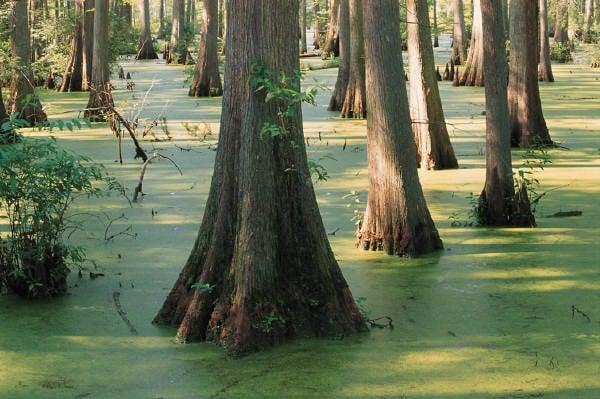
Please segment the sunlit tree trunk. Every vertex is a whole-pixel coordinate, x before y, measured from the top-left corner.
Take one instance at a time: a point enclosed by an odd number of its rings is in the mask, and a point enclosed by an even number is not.
[[[483,86],[484,82],[483,67],[483,43],[481,23],[481,15],[480,0],[473,0],[473,22],[470,45],[466,62],[461,76],[460,77],[460,86]]]
[[[313,46],[315,50],[320,49],[320,26],[319,17],[320,9],[319,0],[313,0],[313,15],[312,26],[314,34]]]
[[[59,89],[60,92],[82,91],[83,83],[83,34],[84,0],[76,0],[75,7],[75,24],[73,34],[71,41],[70,57],[65,71],[63,75],[62,83]]]
[[[350,33],[349,0],[335,0],[339,6],[339,65],[337,78],[335,86],[328,108],[329,111],[341,111],[346,97],[346,93],[350,76]]]
[[[224,100],[214,172],[201,226],[192,252],[177,281],[155,319],[156,323],[178,326],[177,337],[182,341],[213,340],[237,356],[259,350],[292,337],[329,336],[338,337],[365,330],[365,325],[331,249],[319,212],[309,170],[303,136],[301,108],[297,103],[288,119],[289,127],[284,136],[275,137],[260,135],[263,125],[279,119],[274,102],[267,103],[265,91],[257,91],[248,83],[256,63],[262,64],[276,76],[289,75],[299,70],[297,23],[299,6],[297,0],[237,0],[227,2],[227,54],[236,54],[226,62]]]
[[[531,211],[526,189],[523,185],[516,194],[512,175],[511,141],[506,82],[506,55],[503,22],[496,17],[501,9],[501,0],[481,0],[483,27],[484,51],[484,71],[486,78],[485,92],[486,102],[486,182],[480,197],[478,210],[479,222],[484,225],[495,226],[517,226],[530,227],[535,225],[535,220]],[[510,4],[518,3],[514,0]],[[511,9],[511,20],[513,14]]]
[[[12,10],[10,23],[11,35],[11,47],[13,58],[13,68],[11,86],[11,101],[12,113],[18,113],[18,118],[33,123],[45,122],[47,118],[40,101],[34,90],[33,78],[33,74],[31,66],[31,57],[30,36],[28,14],[26,1],[12,1]]]
[[[349,1],[347,0],[332,0],[329,10],[328,27],[322,51],[323,55],[326,56],[332,55],[337,56],[339,55],[339,51],[340,17],[340,3],[343,1]]]
[[[592,39],[591,34],[592,34],[592,30],[594,11],[594,5],[593,0],[585,0],[584,27],[583,38],[585,43],[591,43]]]
[[[454,65],[463,65],[465,62],[467,57],[467,53],[465,45],[466,36],[466,32],[464,14],[463,0],[452,0],[453,4],[453,27],[452,50],[452,56],[451,58]]]
[[[365,78],[365,65],[364,50],[363,29],[362,6],[361,0],[349,0],[350,42],[350,63],[349,78],[341,113],[342,117],[347,118],[365,118],[367,110],[366,105]]]
[[[512,142],[514,146],[526,147],[532,145],[552,144],[543,114],[538,81],[538,41],[533,39],[538,37],[538,29],[537,24],[539,19],[538,8],[538,2],[512,1],[510,7],[510,36],[511,40],[508,96]]]
[[[82,91],[89,91],[92,78],[93,52],[94,34],[94,0],[84,0],[84,5],[83,34],[83,60],[82,83]]]
[[[417,152],[417,159],[422,169],[448,169],[457,168],[458,164],[449,137],[435,73],[435,64],[431,38],[427,0],[406,0],[407,14],[407,33],[410,92],[410,109]]]
[[[222,86],[218,66],[218,50],[217,46],[218,30],[218,0],[203,0],[203,23],[202,32],[196,66],[193,79],[189,91],[190,96],[204,97],[211,96],[218,96],[222,95]]]
[[[138,0],[140,13],[141,27],[138,48],[136,59],[140,60],[143,59],[158,59],[158,56],[154,48],[150,30],[150,13],[149,0]]]
[[[539,32],[540,48],[538,72],[538,81],[554,82],[553,74],[550,56],[550,50],[548,26],[548,21],[547,0],[539,0],[539,19],[540,17],[539,25],[540,29]]]
[[[555,9],[556,11],[554,15],[555,22],[554,33],[554,42],[560,43],[566,45],[569,41],[568,33],[569,15],[569,0],[556,0],[557,2]]]
[[[181,64],[185,64],[187,56],[187,50],[185,42],[183,38],[185,27],[185,0],[173,0],[173,5],[172,28],[167,63]]]
[[[415,148],[411,126],[401,51],[399,5],[397,0],[363,0],[367,91],[367,99],[369,110],[367,118],[367,142],[369,169],[369,186],[367,206],[357,237],[361,247],[368,250],[382,250],[391,255],[413,256],[442,249],[443,245],[429,213],[418,177]]]

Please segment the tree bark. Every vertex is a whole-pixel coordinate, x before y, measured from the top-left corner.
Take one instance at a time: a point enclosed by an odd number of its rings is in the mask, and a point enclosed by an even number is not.
[[[558,3],[555,8],[556,10],[555,15],[554,43],[559,43],[563,45],[567,45],[569,41],[568,33],[569,13],[569,0],[557,0]]]
[[[169,53],[166,61],[169,64],[185,64],[187,57],[187,49],[183,38],[185,27],[185,0],[173,0],[173,5],[172,28],[169,49]]]
[[[366,66],[367,94],[369,112],[367,118],[367,143],[369,166],[369,186],[367,206],[357,237],[360,245],[366,250],[382,250],[391,255],[414,256],[442,249],[443,246],[428,209],[417,174],[415,146],[412,133],[401,51],[399,4],[397,0],[363,0]]]
[[[454,65],[462,65],[466,62],[467,54],[465,45],[466,35],[463,1],[461,0],[453,0],[453,27],[452,50],[452,54],[451,58]]]
[[[218,0],[203,0],[203,27],[195,71],[191,86],[189,90],[189,95],[198,97],[217,96],[221,96],[223,91],[219,72],[217,40],[218,38]]]
[[[138,49],[136,59],[140,60],[147,59],[158,59],[158,56],[154,48],[150,30],[150,13],[149,0],[138,0],[140,13],[141,27]]]
[[[537,21],[539,20],[538,7],[538,2],[522,2],[512,1],[510,7],[510,34],[511,42],[508,96],[512,142],[513,146],[526,147],[533,145],[548,145],[552,144],[543,114],[539,90],[537,60],[539,52],[537,40],[531,40],[537,37],[538,33]]]
[[[157,35],[159,39],[163,39],[166,36],[164,20],[165,22],[165,0],[159,0],[159,30],[158,35]]]
[[[585,4],[584,23],[585,25],[583,35],[583,39],[585,43],[592,43],[592,30],[594,11],[594,5],[593,0],[585,0]]]
[[[449,138],[436,77],[434,55],[431,40],[427,0],[406,0],[407,14],[407,33],[410,92],[410,110],[417,151],[417,159],[422,169],[452,169],[459,167]]]
[[[329,245],[319,212],[308,167],[303,137],[301,107],[296,104],[285,135],[277,137],[260,135],[264,125],[278,119],[276,104],[266,102],[266,94],[253,88],[248,82],[258,62],[277,76],[290,75],[299,69],[297,28],[299,4],[297,0],[237,0],[227,2],[228,33],[227,38],[227,54],[237,54],[226,62],[224,101],[215,167],[204,216],[194,248],[176,283],[154,321],[178,327],[177,337],[181,341],[213,340],[233,354],[240,355],[259,350],[292,337],[329,336],[338,337],[366,329],[365,324]]]
[[[94,35],[92,72],[90,86],[90,95],[84,116],[93,118],[98,121],[106,119],[105,114],[108,109],[112,108],[113,102],[111,91],[108,52],[109,0],[95,0],[94,7]]]
[[[349,5],[349,0],[335,0],[339,8],[339,17],[338,21],[339,25],[339,65],[337,78],[335,86],[328,108],[329,111],[341,111],[346,97],[346,93],[350,76],[350,28]]]
[[[548,26],[548,21],[547,0],[539,0],[539,15],[540,19],[539,24],[539,39],[540,41],[539,48],[540,46],[538,73],[538,81],[554,82],[554,78],[552,68],[550,56],[550,50]]]
[[[438,25],[437,18],[437,1],[433,0],[433,6],[432,4],[433,10],[433,39],[433,47],[435,48],[439,47]]]
[[[484,47],[484,73],[486,77],[485,93],[486,99],[486,180],[484,188],[479,200],[478,214],[480,224],[492,226],[516,226],[531,227],[535,225],[535,220],[532,214],[525,187],[521,187],[517,194],[515,190],[512,169],[511,148],[511,137],[510,132],[506,82],[506,55],[503,23],[497,16],[501,6],[501,0],[481,0]],[[526,3],[513,0],[511,4]],[[511,8],[511,20],[514,12]]]
[[[82,83],[82,91],[89,91],[92,79],[93,54],[94,32],[94,6],[95,8],[94,0],[84,0],[84,12],[82,33],[83,39],[83,60]]]
[[[306,30],[307,26],[306,9],[306,0],[299,0],[300,14],[299,22],[300,30],[300,54],[307,54],[307,39]]]
[[[73,34],[71,41],[70,58],[68,62],[67,67],[63,75],[62,82],[59,91],[63,92],[82,91],[83,83],[83,29],[84,7],[84,0],[76,0],[75,7],[75,24]]]
[[[345,118],[365,118],[367,113],[366,102],[365,75],[364,41],[363,36],[363,26],[362,5],[361,0],[349,0],[350,42],[350,65],[348,85],[346,90],[344,102],[342,106],[341,115]]]
[[[312,26],[314,34],[313,46],[315,50],[320,50],[320,24],[319,19],[320,7],[319,0],[313,0],[313,15]]]
[[[322,56],[328,56],[332,55],[338,57],[340,52],[339,48],[340,22],[340,6],[341,2],[350,0],[332,0],[329,10],[328,28],[322,51]]]
[[[483,43],[481,21],[481,13],[480,0],[473,0],[473,22],[470,45],[466,62],[459,82],[461,86],[484,86],[483,63]]]
[[[39,123],[47,121],[47,117],[42,108],[41,102],[35,93],[33,82],[33,72],[31,66],[31,53],[29,24],[26,1],[14,1],[12,6],[11,25],[11,48],[14,59],[11,87],[11,101],[12,113],[18,113],[18,119],[26,120],[30,123]]]

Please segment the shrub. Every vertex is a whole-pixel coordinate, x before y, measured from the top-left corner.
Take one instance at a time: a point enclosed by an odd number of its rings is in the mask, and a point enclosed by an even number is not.
[[[563,44],[559,42],[555,42],[551,45],[550,50],[550,55],[551,59],[560,63],[565,63],[569,62],[573,60],[572,53],[574,50],[574,42],[571,41],[567,44]]]

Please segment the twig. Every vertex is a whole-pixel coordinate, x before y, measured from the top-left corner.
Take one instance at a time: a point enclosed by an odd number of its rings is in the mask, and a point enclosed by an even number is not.
[[[145,161],[142,167],[138,184],[134,189],[133,202],[137,202],[138,197],[141,192],[143,196],[142,188],[143,190],[143,180],[148,166],[151,161],[155,159],[162,158],[169,160],[177,169],[180,175],[184,175],[183,174],[179,166],[170,158],[164,155],[155,152],[152,156]]]
[[[591,323],[591,318],[585,313],[579,309],[574,305],[571,306],[572,314],[572,320],[575,316],[575,313],[577,313],[581,315],[583,317],[589,322]]]

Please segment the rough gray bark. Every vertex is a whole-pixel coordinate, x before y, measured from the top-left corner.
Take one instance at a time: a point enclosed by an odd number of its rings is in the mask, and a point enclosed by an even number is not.
[[[407,14],[407,35],[410,90],[410,109],[417,152],[417,159],[422,169],[448,169],[459,168],[449,137],[436,77],[434,55],[431,40],[427,0],[406,0]]]
[[[382,250],[391,255],[414,256],[442,249],[443,245],[428,210],[417,173],[415,148],[411,127],[405,79],[400,48],[399,4],[397,0],[363,0],[367,90],[369,112],[367,118],[367,142],[369,166],[369,186],[367,206],[357,237],[360,245],[365,249]]]
[[[367,113],[366,104],[365,79],[365,67],[364,48],[363,29],[362,6],[361,0],[349,0],[350,42],[350,63],[349,78],[341,113],[342,117],[347,118],[365,118]]]
[[[158,59],[158,56],[154,48],[150,30],[150,13],[149,0],[138,0],[139,6],[141,26],[138,48],[136,59],[140,60],[147,59]]]
[[[260,135],[264,124],[278,119],[277,110],[273,103],[266,103],[266,93],[254,89],[249,83],[253,66],[260,63],[277,76],[282,72],[289,76],[299,69],[297,24],[299,7],[298,0],[237,0],[227,2],[227,54],[236,54],[226,62],[223,107],[214,173],[201,227],[192,253],[154,322],[178,327],[177,338],[182,341],[213,340],[237,356],[259,350],[292,337],[330,336],[338,337],[367,329],[329,245],[316,200],[309,170],[303,136],[301,107],[296,105],[284,138]]]
[[[538,35],[537,23],[539,19],[538,8],[538,2],[520,2],[512,1],[510,7],[510,36],[511,40],[508,96],[512,142],[513,146],[525,147],[533,145],[548,145],[552,144],[543,114],[538,81],[538,64],[537,60],[539,52],[537,40],[531,40]]]
[[[350,33],[349,0],[335,0],[339,7],[339,65],[337,78],[335,86],[328,108],[329,111],[341,111],[346,97],[350,73]]]
[[[497,18],[498,12],[501,8],[501,0],[481,0],[484,47],[484,67],[486,79],[485,91],[486,101],[486,180],[484,188],[479,200],[478,216],[480,224],[494,226],[516,226],[531,227],[535,225],[535,220],[531,211],[525,186],[521,187],[518,193],[515,192],[512,170],[511,147],[511,142],[506,82],[506,57],[503,22]],[[511,4],[518,3],[513,0]]]
[[[539,0],[539,28],[540,51],[539,55],[538,78],[539,81],[554,82],[554,79],[551,62],[548,26],[548,21],[547,0]]]
[[[466,61],[467,53],[465,45],[466,35],[463,0],[453,0],[453,27],[452,50],[452,54],[451,59],[454,65],[463,65]]]
[[[473,22],[470,45],[466,62],[461,76],[459,82],[461,86],[483,86],[484,82],[483,69],[483,43],[481,23],[481,13],[480,0],[473,0]]]

